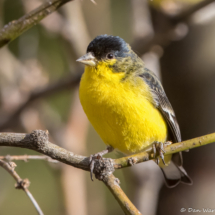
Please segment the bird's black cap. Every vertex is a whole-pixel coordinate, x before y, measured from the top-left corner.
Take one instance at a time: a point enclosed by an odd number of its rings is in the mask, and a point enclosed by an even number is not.
[[[87,49],[87,53],[91,51],[98,60],[105,59],[107,55],[107,54],[112,53],[116,58],[119,57],[123,57],[127,56],[128,52],[130,51],[129,48],[128,44],[121,38],[117,36],[103,35],[99,35],[101,36],[97,36],[89,45]]]

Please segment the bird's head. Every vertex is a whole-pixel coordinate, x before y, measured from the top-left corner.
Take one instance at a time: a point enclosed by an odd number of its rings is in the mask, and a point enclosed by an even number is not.
[[[121,38],[117,36],[101,35],[95,38],[89,45],[87,49],[87,53],[83,56],[78,59],[77,61],[91,67],[96,67],[99,65],[106,66],[113,69],[111,70],[114,72],[126,72],[131,68],[132,68],[135,61],[136,61],[137,55],[133,52],[128,44]]]

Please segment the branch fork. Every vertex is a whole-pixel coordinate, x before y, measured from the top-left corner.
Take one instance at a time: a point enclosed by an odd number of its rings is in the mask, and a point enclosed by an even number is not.
[[[90,171],[90,159],[91,158],[75,154],[48,141],[48,131],[34,130],[30,134],[10,133],[0,133],[0,146],[9,146],[27,148],[41,153],[52,158],[61,162],[86,171]],[[106,158],[95,159],[94,170],[95,177],[99,180],[103,181],[113,194],[116,199],[119,203],[125,214],[134,215],[141,214],[135,207],[125,194],[120,187],[119,183],[119,179],[115,178],[112,173],[117,169],[132,166],[135,164],[150,160],[154,158],[152,151],[147,151],[129,156],[116,159]],[[165,155],[171,154],[205,145],[210,143],[215,142],[215,133],[214,133],[177,143],[172,144],[165,147]],[[27,188],[30,185],[27,179],[22,180],[17,174],[14,170],[15,166],[13,162],[8,163],[0,159],[0,165],[8,171],[14,177],[17,182],[16,188],[23,189],[32,201],[39,212],[39,214],[42,214],[41,210],[33,197],[29,192]]]
[[[16,185],[15,183],[15,188],[18,189],[23,189],[23,190],[28,188],[30,185],[30,181],[26,178],[27,179],[22,179],[19,181],[17,181]]]
[[[96,179],[100,180],[104,180],[104,178],[110,175],[115,171],[113,159],[109,158],[99,158],[101,159],[96,159],[95,161],[93,173],[95,174]]]

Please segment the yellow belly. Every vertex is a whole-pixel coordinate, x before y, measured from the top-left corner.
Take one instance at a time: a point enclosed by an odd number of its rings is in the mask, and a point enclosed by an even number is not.
[[[148,86],[140,79],[134,83],[130,80],[122,82],[119,78],[116,77],[119,74],[114,74],[115,76],[110,76],[98,74],[93,72],[90,67],[87,67],[80,83],[80,100],[84,110],[89,120],[93,126],[105,143],[105,144],[110,145],[114,148],[126,154],[130,154],[139,152],[145,150],[151,146],[153,142],[157,141],[162,142],[166,141],[167,135],[167,126],[160,112],[149,100]]]

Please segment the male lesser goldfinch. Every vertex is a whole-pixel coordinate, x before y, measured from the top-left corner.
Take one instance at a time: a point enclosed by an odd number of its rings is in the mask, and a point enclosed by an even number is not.
[[[124,40],[117,36],[99,35],[89,44],[86,54],[76,61],[86,64],[85,71],[82,77],[80,85],[80,100],[84,110],[89,120],[102,139],[109,147],[99,154],[102,155],[112,150],[112,148],[120,151],[125,154],[132,154],[151,149],[155,144],[160,143],[160,154],[164,164],[159,164],[164,175],[167,187],[173,187],[181,182],[192,185],[192,181],[183,167],[182,158],[182,154],[178,153],[173,155],[163,156],[161,144],[166,142],[171,135],[175,142],[181,142],[181,137],[180,130],[172,107],[158,78],[149,70],[145,66],[143,62],[131,49],[131,48]]]

